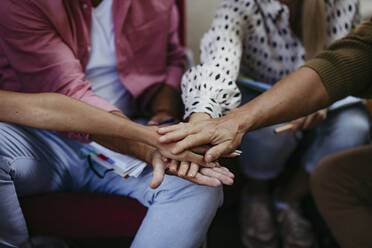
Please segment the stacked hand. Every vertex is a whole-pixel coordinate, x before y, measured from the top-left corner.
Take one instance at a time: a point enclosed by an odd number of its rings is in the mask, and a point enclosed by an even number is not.
[[[154,188],[158,187],[161,183],[165,173],[171,174],[185,179],[197,184],[215,187],[225,184],[231,185],[233,182],[234,175],[226,168],[219,165],[218,162],[206,162],[203,155],[209,149],[201,148],[190,150],[196,146],[186,148],[176,153],[171,152],[177,148],[175,143],[167,142],[163,143],[159,142],[159,134],[157,133],[158,127],[166,127],[160,124],[171,119],[177,119],[182,111],[180,111],[183,107],[179,94],[176,90],[169,86],[163,85],[154,97],[151,105],[153,115],[148,124],[153,131],[154,136],[156,140],[149,143],[154,148],[151,152],[151,161],[154,169],[153,176],[150,186]],[[148,139],[154,139],[150,137]]]
[[[227,156],[233,152],[240,144],[244,133],[239,128],[234,119],[229,116],[216,119],[204,119],[192,121],[188,123],[181,123],[171,126],[159,128],[158,133],[163,136],[158,140],[165,145],[173,142],[177,142],[172,150],[171,150],[173,154],[180,154],[186,150],[206,144],[212,145],[212,147],[206,151],[204,158],[205,162],[211,162],[216,160],[222,156]]]
[[[219,187],[221,184],[232,185],[234,176],[227,168],[223,167],[217,162],[212,162],[206,163],[202,155],[209,147],[200,147],[193,150],[186,150],[182,151],[177,154],[170,152],[175,149],[176,144],[170,143],[159,143],[157,146],[157,150],[154,151],[152,157],[152,164],[154,169],[153,176],[150,186],[154,188],[158,187],[162,182],[165,173],[181,177],[194,183],[214,187]],[[148,124],[156,125],[173,117],[162,112],[161,115],[155,115]]]

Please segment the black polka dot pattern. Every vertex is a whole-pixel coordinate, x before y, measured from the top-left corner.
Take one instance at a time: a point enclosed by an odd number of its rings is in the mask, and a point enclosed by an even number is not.
[[[235,82],[240,71],[247,76],[255,80],[273,84],[302,65],[305,61],[305,51],[301,41],[291,30],[288,23],[289,11],[287,7],[278,0],[222,0],[221,4],[214,19],[211,29],[204,36],[201,43],[201,64],[194,67],[186,72],[182,80],[182,97],[186,107],[185,118],[195,112],[204,112],[215,118],[221,116],[239,105],[241,100],[241,95]],[[327,23],[327,45],[345,36],[360,23],[361,19],[358,12],[359,8],[357,0],[324,0],[326,5]]]

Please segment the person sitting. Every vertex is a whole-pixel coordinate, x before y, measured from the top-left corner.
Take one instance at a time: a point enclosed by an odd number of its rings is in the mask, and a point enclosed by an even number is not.
[[[184,52],[178,40],[178,12],[174,1],[152,0],[145,1],[95,0],[67,1],[63,0],[49,1],[36,0],[19,2],[5,0],[0,2],[0,89],[30,93],[54,92],[59,93],[89,104],[120,118],[145,119],[151,124],[156,125],[170,118],[176,118],[179,114],[177,107],[180,97],[178,91],[184,64]],[[94,141],[101,145],[150,163],[160,154],[168,158],[206,165],[201,156],[191,152],[176,157],[167,151],[173,146],[160,147],[155,128],[150,128],[145,132],[133,132],[123,140],[123,134],[111,135],[122,131],[122,128],[107,130],[114,125],[107,122],[92,127],[88,133],[67,133],[67,139],[54,132],[4,122],[0,123],[0,198],[0,247],[18,247],[28,242],[29,236],[18,198],[22,196],[63,191],[98,192],[128,196],[136,199],[149,209],[145,218],[133,242],[131,247],[196,247],[201,244],[218,207],[222,201],[222,189],[213,181],[215,187],[201,186],[174,176],[165,176],[160,186],[155,189],[148,187],[151,180],[152,168],[147,165],[139,177],[126,179],[110,172],[103,178],[98,177],[90,167],[88,157],[81,152],[85,142]],[[62,131],[80,116],[71,114],[63,121],[54,123],[53,130]],[[93,165],[100,173],[103,169],[93,161]],[[75,131],[89,131],[83,125]],[[92,120],[82,113],[80,118]],[[3,109],[17,115],[12,109]],[[30,119],[23,119],[26,125]],[[42,120],[46,116],[37,116]]]
[[[366,98],[372,97],[372,40],[372,19],[359,26],[346,37],[332,44],[329,48],[310,60],[303,66],[280,81],[271,89],[244,105],[233,110],[224,117],[196,122],[191,125],[183,123],[167,127],[162,127],[157,131],[164,136],[159,138],[160,142],[166,143],[179,141],[171,151],[177,154],[191,147],[206,144],[214,145],[204,154],[207,162],[213,161],[222,155],[230,153],[239,145],[245,133],[268,126],[296,119],[322,109],[343,98],[351,95]],[[372,173],[370,164],[372,152],[372,145],[368,145],[339,152],[329,156],[321,161],[311,177],[311,189],[317,205],[335,237],[342,247],[348,248],[357,247],[372,247],[372,241],[369,231],[372,227],[370,194],[372,190],[371,183]]]
[[[221,3],[210,29],[204,36],[201,43],[201,64],[190,69],[184,76],[182,82],[182,95],[186,109],[185,117],[190,117],[190,121],[219,117],[238,106],[242,97],[242,105],[258,96],[261,92],[254,88],[235,84],[239,72],[249,78],[263,83],[269,87],[298,68],[332,42],[345,36],[360,22],[359,7],[358,1],[334,0],[264,0],[260,1],[248,0],[225,0]],[[249,179],[243,192],[241,221],[242,225],[242,240],[246,247],[278,247],[279,240],[283,240],[285,247],[312,247],[315,241],[310,222],[303,217],[299,207],[300,200],[308,193],[308,173],[312,172],[321,159],[332,153],[369,143],[369,114],[359,98],[350,98],[292,122],[292,135],[284,134],[273,134],[278,125],[274,125],[246,134],[241,145],[242,154],[239,159],[243,174]],[[303,152],[298,162],[301,169],[295,173],[294,177],[272,193],[270,189],[270,182],[284,170],[290,157],[299,146]]]

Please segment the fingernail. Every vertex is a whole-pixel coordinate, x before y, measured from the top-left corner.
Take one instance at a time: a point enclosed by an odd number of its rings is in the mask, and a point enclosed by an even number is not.
[[[176,147],[171,150],[171,151],[173,154],[177,154],[178,152],[178,148]]]
[[[212,155],[208,155],[210,154],[206,155],[206,161],[208,162],[209,160],[209,162],[213,160],[213,159]]]
[[[166,137],[165,136],[161,136],[159,139],[160,142],[162,142],[166,141]]]

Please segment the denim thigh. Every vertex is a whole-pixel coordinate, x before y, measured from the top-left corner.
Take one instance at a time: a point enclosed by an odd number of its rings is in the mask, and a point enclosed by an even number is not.
[[[305,152],[302,157],[301,163],[308,173],[312,172],[320,160],[333,153],[360,146],[370,143],[370,119],[369,112],[363,104],[357,104],[337,110],[329,112],[326,120],[322,124],[310,131],[305,132],[303,144]]]

